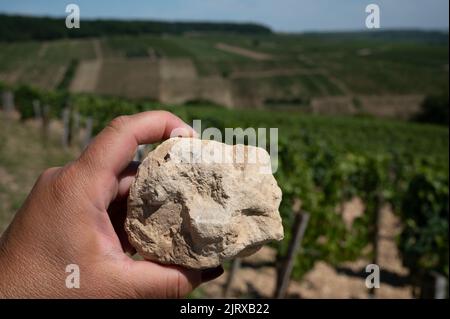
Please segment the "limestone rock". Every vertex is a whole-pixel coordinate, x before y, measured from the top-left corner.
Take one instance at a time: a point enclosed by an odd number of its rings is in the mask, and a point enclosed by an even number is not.
[[[278,210],[282,194],[270,170],[270,156],[264,149],[251,146],[236,145],[232,146],[217,142],[187,138],[172,138],[161,144],[144,159],[132,184],[128,201],[128,211],[125,226],[130,242],[144,258],[166,264],[174,264],[196,269],[216,267],[228,259],[247,256],[255,252],[264,244],[272,240],[281,240],[283,236],[283,228]]]

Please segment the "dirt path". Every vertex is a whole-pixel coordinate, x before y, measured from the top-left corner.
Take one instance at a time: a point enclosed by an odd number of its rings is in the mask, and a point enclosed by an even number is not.
[[[194,64],[191,59],[185,58],[179,58],[169,59],[165,58],[159,60],[159,75],[161,80],[194,80],[198,78],[197,70]]]
[[[281,76],[309,75],[321,75],[324,73],[319,70],[300,68],[289,69],[281,68],[279,69],[262,70],[256,71],[237,71],[233,72],[230,76],[231,79],[252,79],[267,78]]]
[[[93,39],[92,42],[94,49],[97,61],[98,60],[102,60],[103,58],[103,53],[100,40],[98,39]]]
[[[408,271],[402,264],[400,254],[396,245],[396,239],[401,230],[401,225],[399,220],[392,212],[390,208],[386,206],[381,212],[381,223],[379,237],[379,250],[378,263],[383,270],[403,276],[408,275]]]
[[[19,79],[22,75],[24,71],[24,67],[19,67],[21,68],[17,68],[13,71],[10,71],[6,73],[1,73],[0,76],[0,81],[5,81],[3,82],[15,84]]]
[[[330,81],[345,95],[351,95],[352,93],[350,89],[340,80],[333,75],[332,76],[329,72],[325,72],[325,75],[328,79]]]
[[[102,65],[102,61],[98,59],[97,60],[87,61],[82,61],[77,68],[75,75],[71,83],[70,87],[70,91],[76,93],[80,92],[84,92],[88,93],[91,92],[95,92],[97,85]]]
[[[217,43],[215,47],[220,50],[231,53],[243,56],[251,59],[263,61],[261,60],[270,60],[274,58],[271,55],[264,53],[254,51],[243,48],[230,45],[223,43]]]
[[[38,58],[43,58],[45,55],[48,49],[48,42],[43,42],[40,47],[38,53]]]
[[[95,53],[96,59],[87,61],[81,61],[78,66],[74,77],[70,85],[70,91],[76,93],[84,92],[87,93],[94,93],[98,87],[98,83],[103,63],[103,53],[100,40],[98,39],[93,39],[92,44]]]
[[[58,86],[58,85],[63,79],[65,74],[68,67],[69,66],[65,65],[63,66],[59,66],[55,73],[53,77],[48,80],[50,80],[47,86],[42,86],[48,89],[53,89]]]
[[[164,58],[159,60],[159,87],[158,98],[161,102],[170,104],[173,103],[177,104],[196,99],[197,97],[199,88],[198,83],[198,76],[196,68],[191,59],[183,58],[170,59]]]
[[[145,57],[146,58],[135,58],[131,59],[119,58],[105,59],[102,64],[96,89],[96,93],[108,95],[118,95],[130,98],[146,98],[157,99],[159,87],[159,67],[158,62]]]

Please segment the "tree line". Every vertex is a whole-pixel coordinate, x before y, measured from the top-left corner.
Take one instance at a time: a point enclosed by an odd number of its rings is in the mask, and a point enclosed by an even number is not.
[[[78,38],[120,35],[159,34],[181,34],[191,32],[218,32],[246,34],[268,34],[272,33],[271,29],[262,25],[251,23],[224,23],[202,22],[174,22],[152,21],[124,20],[81,20],[81,28],[77,29],[69,29],[65,27],[65,18],[36,17],[12,15],[0,15],[0,41],[50,40],[62,38]]]

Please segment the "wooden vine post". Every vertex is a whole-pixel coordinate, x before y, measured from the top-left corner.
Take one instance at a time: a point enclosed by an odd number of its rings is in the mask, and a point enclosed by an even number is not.
[[[373,230],[372,242],[373,250],[372,264],[379,265],[379,247],[380,237],[381,221],[383,205],[384,205],[383,197],[379,191],[376,196],[375,203],[374,211]],[[377,288],[373,287],[369,289],[369,297],[374,299],[376,292]]]
[[[6,91],[2,93],[2,106],[6,116],[11,116],[14,110],[14,93],[10,91]]]
[[[232,283],[233,285],[233,280],[237,272],[240,268],[241,264],[241,259],[239,258],[237,258],[232,261],[232,263],[231,268],[228,275],[227,280],[224,287],[223,292],[223,297],[225,298],[229,296],[231,291]]]
[[[32,105],[33,107],[34,119],[38,121],[41,120],[42,116],[41,104],[39,100],[33,100]]]
[[[49,119],[50,113],[49,115],[50,109],[51,108],[47,105],[44,105],[42,109],[42,119],[41,117],[42,123],[42,135],[43,143],[46,144],[47,144],[48,140],[49,128],[50,117]]]
[[[291,277],[292,272],[294,265],[296,256],[301,246],[302,241],[309,221],[310,216],[309,212],[302,211],[295,213],[294,223],[292,229],[292,238],[289,244],[288,251],[286,256],[282,262],[281,266],[278,272],[277,281],[274,294],[274,298],[285,298],[288,288]]]
[[[85,122],[85,135],[82,141],[82,146],[81,144],[82,149],[85,149],[88,145],[90,142],[92,138],[93,124],[93,119],[92,117],[88,117]]]
[[[62,144],[64,148],[68,148],[70,145],[70,113],[71,113],[69,108],[67,107],[65,107],[62,112],[62,118],[63,124],[64,130],[63,128]]]

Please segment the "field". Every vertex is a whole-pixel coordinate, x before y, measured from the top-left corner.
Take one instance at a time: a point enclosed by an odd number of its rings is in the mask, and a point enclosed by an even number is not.
[[[37,42],[6,44],[0,44],[0,78],[6,82],[23,83],[31,84],[42,88],[49,89],[56,88],[63,80],[66,71],[73,60],[77,60],[90,59],[95,57],[91,43],[89,42],[74,40],[61,40],[63,41],[35,43]]]
[[[94,39],[60,40],[40,42],[0,43],[0,80],[13,84],[23,83],[47,89],[66,87],[75,92],[86,92],[119,96],[135,99],[145,98],[165,103],[176,104],[198,101],[207,101],[229,107],[262,108],[287,108],[311,111],[311,105],[321,104],[320,114],[337,107],[345,97],[347,113],[367,113],[386,117],[386,110],[401,105],[407,117],[415,113],[424,96],[445,92],[448,87],[448,38],[443,34],[407,34],[358,34],[251,35],[207,34],[116,36]],[[210,80],[221,84],[221,90],[207,94]],[[378,108],[369,97],[384,97],[385,105]],[[161,64],[167,68],[173,66],[172,76],[169,80],[164,77]],[[185,82],[185,70],[194,65],[194,75]],[[91,79],[89,85],[78,85],[87,78]],[[186,67],[176,62],[185,61]],[[361,103],[354,103],[355,96]],[[403,97],[408,103],[400,103]],[[133,78],[133,85],[128,85]]]

